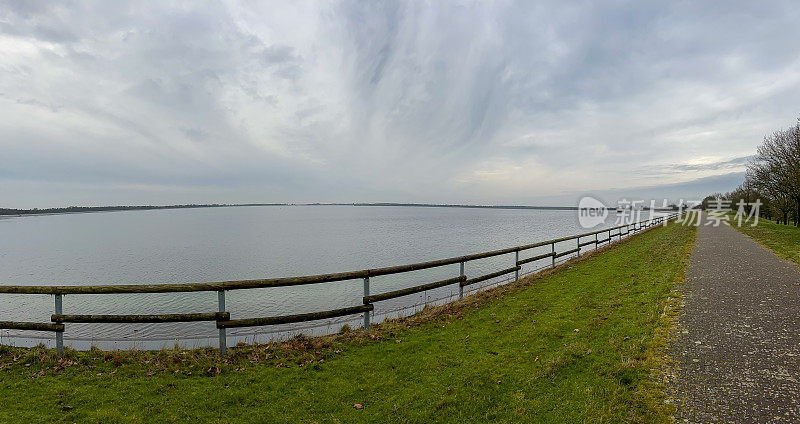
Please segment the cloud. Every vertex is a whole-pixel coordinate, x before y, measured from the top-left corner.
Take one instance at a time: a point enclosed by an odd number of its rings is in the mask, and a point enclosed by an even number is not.
[[[732,159],[708,163],[680,164],[673,165],[667,168],[673,171],[701,171],[705,170],[714,171],[725,170],[733,168],[736,169],[743,169],[753,157],[753,155],[748,156],[738,157]]]
[[[231,3],[77,3],[5,2],[0,7],[0,191],[1,206],[32,207],[80,203],[370,201],[523,203],[593,191],[652,189],[693,191],[685,183],[736,174],[765,134],[795,121],[800,75],[798,10],[791,2],[749,3],[442,2]]]
[[[675,163],[637,167],[632,171],[635,175],[652,176],[673,177],[677,174],[689,175],[689,179],[696,179],[700,176],[705,175],[719,175],[723,173],[740,172],[744,172],[746,166],[755,155],[748,155],[729,159],[717,160],[705,158],[694,159],[685,163]]]

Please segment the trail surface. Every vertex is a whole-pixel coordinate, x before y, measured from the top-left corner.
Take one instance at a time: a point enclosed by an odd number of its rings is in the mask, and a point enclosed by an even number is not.
[[[782,259],[730,226],[700,226],[683,287],[684,307],[679,322],[679,333],[671,348],[671,354],[678,363],[669,388],[677,404],[676,422],[800,422],[800,268]]]

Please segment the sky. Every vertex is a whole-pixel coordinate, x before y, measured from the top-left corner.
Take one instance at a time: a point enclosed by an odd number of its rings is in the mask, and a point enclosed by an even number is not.
[[[576,205],[581,195],[591,194],[610,202],[622,197],[689,199],[732,189],[741,181],[747,161],[766,134],[794,123],[800,114],[800,9],[795,2],[500,1],[230,2],[66,2],[0,0],[0,207],[50,207],[76,205],[291,202],[411,202],[536,205]]]

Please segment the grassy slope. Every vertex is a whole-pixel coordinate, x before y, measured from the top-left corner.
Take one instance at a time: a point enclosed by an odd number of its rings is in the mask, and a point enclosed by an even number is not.
[[[751,226],[752,222],[744,223],[740,228],[731,217],[732,226],[772,250],[777,254],[785,259],[800,263],[800,228],[790,225],[777,224],[773,221],[765,220],[761,219],[756,227]]]
[[[644,233],[612,249],[567,266],[563,270],[465,299],[461,304],[432,310],[406,321],[385,323],[369,339],[360,332],[326,339],[296,341],[263,348],[239,348],[226,363],[203,363],[212,357],[180,361],[196,353],[174,352],[104,354],[100,352],[71,352],[67,368],[55,371],[52,353],[37,349],[0,349],[0,422],[273,422],[667,422],[671,410],[663,403],[663,389],[649,377],[659,363],[661,341],[653,337],[664,321],[659,319],[674,281],[680,278],[696,228],[673,225]]]

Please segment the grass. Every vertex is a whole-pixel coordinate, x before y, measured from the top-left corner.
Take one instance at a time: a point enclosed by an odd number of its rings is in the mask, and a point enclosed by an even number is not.
[[[653,229],[613,247],[565,265],[553,272],[465,298],[461,302],[425,310],[414,317],[383,323],[368,335],[361,331],[349,331],[339,335],[312,339],[300,337],[278,344],[234,347],[226,360],[216,360],[213,350],[166,350],[155,352],[68,352],[63,360],[44,348],[0,348],[0,422],[218,422],[309,422],[373,422],[406,423],[451,422],[670,422],[672,410],[657,379],[670,324],[663,313],[676,282],[680,281],[696,229],[692,226],[672,225]]]
[[[788,225],[778,224],[773,221],[764,219],[760,219],[757,226],[751,226],[753,220],[747,223],[743,222],[741,228],[735,221],[731,214],[731,225],[738,230],[752,238],[762,245],[770,249],[782,258],[792,261],[796,263],[800,263],[800,228],[792,225]]]

